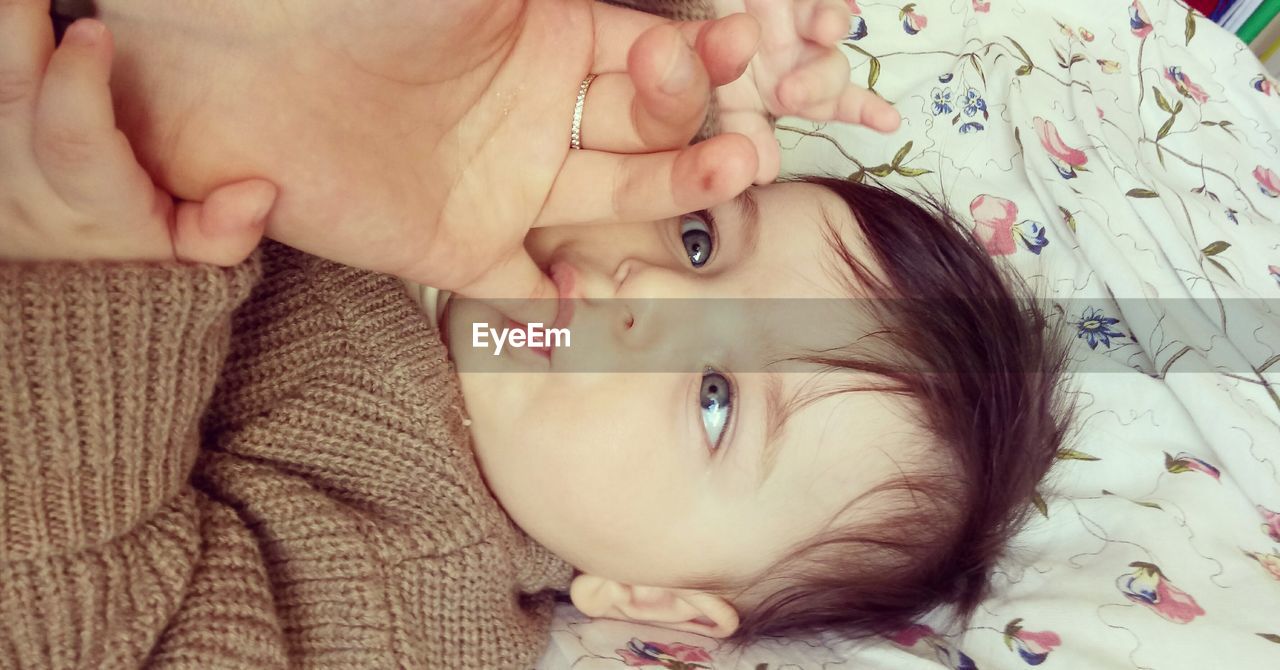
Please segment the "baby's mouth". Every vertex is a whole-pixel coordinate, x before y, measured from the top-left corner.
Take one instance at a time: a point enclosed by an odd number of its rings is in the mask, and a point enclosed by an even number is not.
[[[548,344],[542,347],[528,346],[529,350],[551,361],[552,355],[551,338],[547,331],[554,329],[567,330],[572,322],[574,314],[574,293],[577,282],[577,270],[566,261],[556,261],[546,271],[557,289],[557,312],[553,324],[525,324],[508,318],[508,327],[528,332],[527,341],[540,341]]]
[[[547,331],[551,329],[540,324],[523,324],[514,320],[508,319],[508,328],[516,330],[523,331],[527,333],[526,341],[532,342],[534,341],[549,342],[549,337]],[[550,362],[552,354],[550,346],[537,347],[529,344],[526,348],[530,351],[544,357]]]

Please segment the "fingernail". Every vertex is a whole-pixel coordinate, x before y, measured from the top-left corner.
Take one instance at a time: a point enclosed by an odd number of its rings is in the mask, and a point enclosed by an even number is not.
[[[693,60],[696,56],[683,39],[677,36],[679,43],[678,51],[661,82],[660,87],[663,92],[670,95],[675,95],[683,92],[688,89],[694,78],[695,69]]]
[[[264,227],[266,220],[274,205],[274,198],[270,199],[266,199],[259,203],[254,213],[250,218],[251,228],[255,229]]]
[[[100,40],[105,28],[104,24],[95,20],[79,20],[72,24],[67,30],[64,36],[64,43],[67,42],[84,46],[89,46],[94,44]]]

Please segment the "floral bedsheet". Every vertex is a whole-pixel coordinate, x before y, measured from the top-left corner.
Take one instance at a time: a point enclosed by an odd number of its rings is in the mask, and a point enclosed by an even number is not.
[[[1280,668],[1280,88],[1242,43],[1176,0],[921,0],[905,4],[850,0],[854,28],[846,43],[855,81],[870,85],[902,110],[904,127],[890,137],[845,127],[781,124],[785,169],[790,172],[834,174],[933,195],[947,202],[988,251],[1021,274],[1076,335],[1071,384],[1079,408],[1073,435],[1037,499],[1038,514],[994,576],[994,593],[965,630],[948,630],[937,615],[884,640],[769,640],[739,650],[683,633],[610,621],[588,621],[566,604],[559,612],[543,668],[1025,668]]]

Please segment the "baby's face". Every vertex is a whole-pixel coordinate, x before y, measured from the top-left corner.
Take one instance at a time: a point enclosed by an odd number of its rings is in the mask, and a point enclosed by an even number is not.
[[[701,217],[536,231],[525,244],[538,262],[568,274],[574,305],[568,329],[591,329],[590,354],[627,361],[628,371],[577,371],[575,347],[553,349],[550,358],[526,348],[508,347],[495,358],[492,349],[473,348],[473,323],[503,324],[497,312],[480,303],[458,302],[449,308],[444,325],[458,367],[479,461],[488,484],[504,508],[527,533],[584,572],[632,584],[679,586],[706,579],[737,580],[754,575],[818,532],[852,499],[900,471],[894,461],[912,457],[924,442],[902,403],[878,392],[820,396],[852,381],[847,373],[820,375],[791,366],[784,372],[737,362],[850,344],[849,329],[752,324],[750,309],[735,323],[673,323],[674,318],[698,320],[697,304],[720,305],[740,299],[848,298],[850,293],[829,239],[828,220],[853,254],[866,258],[865,246],[847,207],[829,191],[809,184],[778,184],[753,190],[747,197],[712,210],[713,226]],[[673,312],[646,298],[692,299]]]

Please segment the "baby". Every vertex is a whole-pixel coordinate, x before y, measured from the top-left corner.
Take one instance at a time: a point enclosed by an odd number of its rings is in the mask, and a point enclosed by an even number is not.
[[[105,35],[72,26],[49,64],[39,96],[11,97],[4,127],[5,181],[5,260],[0,303],[23,317],[0,330],[5,357],[0,452],[8,495],[0,496],[4,535],[0,616],[15,653],[28,665],[286,665],[485,667],[529,665],[545,632],[546,589],[568,586],[574,604],[588,615],[625,618],[736,639],[833,629],[853,634],[890,630],[943,601],[969,612],[983,595],[986,572],[1019,521],[1061,441],[1065,415],[1055,403],[1063,352],[1044,321],[946,214],[889,192],[838,179],[815,178],[754,188],[730,203],[681,216],[607,226],[542,228],[526,237],[525,250],[553,278],[559,294],[554,325],[578,338],[566,347],[476,347],[476,325],[508,323],[491,303],[449,300],[438,323],[459,373],[459,396],[435,331],[393,280],[268,245],[260,259],[224,271],[201,265],[82,262],[185,259],[225,264],[258,212],[206,205],[170,216],[122,141],[90,154],[49,142],[58,127],[112,130],[102,57]],[[796,305],[821,305],[821,328],[787,324]]]
[[[578,569],[570,595],[585,614],[648,621],[708,635],[745,638],[836,630],[852,633],[893,630],[935,605],[950,600],[966,613],[982,598],[987,570],[1012,534],[1062,440],[1066,413],[1055,398],[1065,351],[1037,312],[947,215],[890,192],[840,179],[809,178],[750,189],[732,203],[681,218],[605,228],[542,229],[529,236],[526,247],[557,281],[563,296],[556,325],[569,333],[569,342],[550,340],[541,350],[508,346],[496,356],[493,343],[476,340],[476,325],[503,322],[493,306],[473,301],[448,301],[442,324],[460,375],[476,451],[489,488],[520,527]]]

